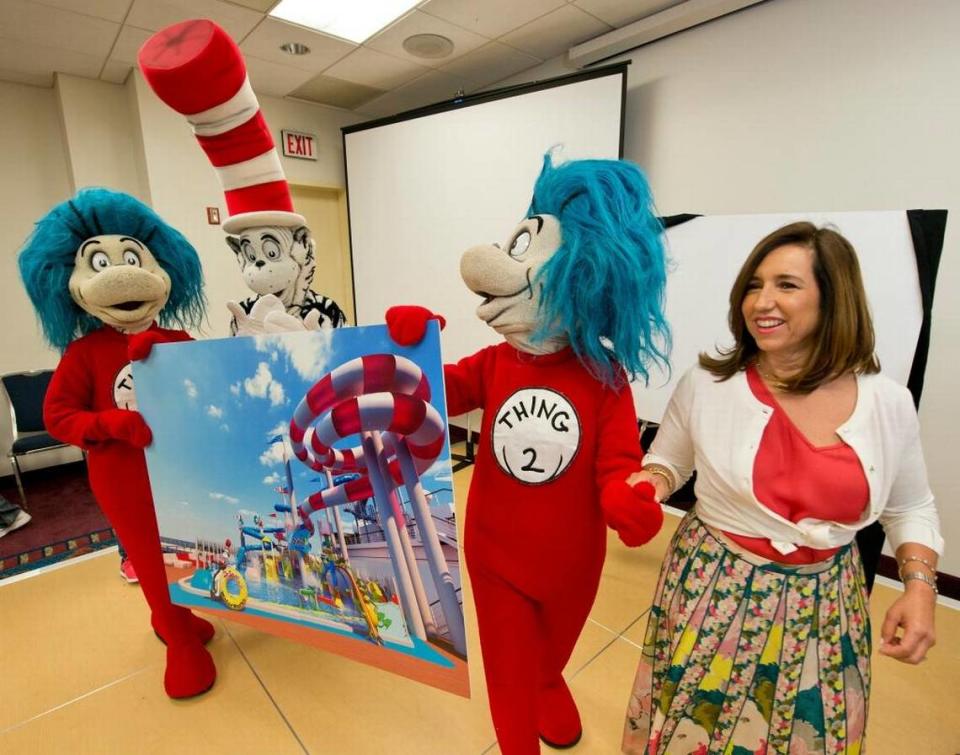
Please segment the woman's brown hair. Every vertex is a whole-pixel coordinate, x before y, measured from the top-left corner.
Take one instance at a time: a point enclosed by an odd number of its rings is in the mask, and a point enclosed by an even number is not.
[[[817,335],[808,359],[797,374],[784,382],[790,391],[808,393],[824,383],[848,372],[868,374],[879,372],[880,366],[875,354],[875,335],[856,253],[849,241],[835,230],[817,227],[810,222],[796,222],[773,231],[756,245],[741,268],[730,293],[729,326],[735,342],[729,350],[719,349],[716,357],[701,352],[699,364],[721,380],[729,379],[755,359],[758,353],[757,344],[747,329],[742,312],[742,304],[757,269],[769,253],[785,245],[798,245],[813,250],[813,271],[820,293],[820,317]]]

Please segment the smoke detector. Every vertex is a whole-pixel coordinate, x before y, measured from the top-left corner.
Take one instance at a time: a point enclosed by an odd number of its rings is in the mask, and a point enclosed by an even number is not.
[[[447,57],[453,52],[454,44],[450,39],[441,35],[425,33],[410,36],[403,41],[402,45],[405,51],[416,57],[427,59],[437,59]]]

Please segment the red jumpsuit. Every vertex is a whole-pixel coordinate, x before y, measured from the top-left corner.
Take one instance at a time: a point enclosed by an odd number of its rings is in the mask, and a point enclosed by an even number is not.
[[[132,560],[141,587],[152,613],[151,621],[155,630],[168,645],[166,687],[171,697],[186,697],[206,690],[214,681],[216,669],[201,643],[212,636],[212,625],[171,604],[144,452],[117,436],[117,414],[132,396],[132,379],[129,368],[128,343],[133,338],[106,325],[71,343],[65,352],[49,385],[44,404],[44,416],[47,429],[52,436],[86,450],[89,478],[94,495]],[[153,325],[151,329],[156,340],[171,341],[191,340],[184,331],[165,330]]]
[[[492,717],[503,755],[539,754],[538,733],[551,743],[566,744],[580,736],[580,718],[561,675],[594,602],[605,554],[606,527],[599,500],[604,485],[639,470],[642,454],[638,437],[635,411],[629,385],[617,390],[607,388],[588,373],[570,348],[546,356],[532,356],[502,342],[444,368],[449,415],[483,408],[481,439],[469,494],[465,528],[465,554],[474,594]]]

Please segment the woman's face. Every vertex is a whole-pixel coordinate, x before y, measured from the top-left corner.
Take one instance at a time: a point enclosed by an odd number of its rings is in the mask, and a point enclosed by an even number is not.
[[[808,352],[819,327],[820,315],[820,291],[813,272],[813,250],[800,245],[788,244],[777,248],[768,254],[757,268],[747,288],[741,307],[741,311],[748,331],[755,340],[760,351],[774,357],[790,360],[801,360]]]

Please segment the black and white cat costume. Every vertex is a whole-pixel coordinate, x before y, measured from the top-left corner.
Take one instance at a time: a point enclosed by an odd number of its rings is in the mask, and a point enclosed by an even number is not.
[[[261,226],[248,228],[236,236],[227,236],[226,241],[236,255],[245,283],[256,295],[230,306],[233,316],[230,327],[233,335],[276,330],[335,328],[346,324],[346,316],[335,301],[310,289],[316,268],[315,243],[307,226],[301,225],[294,228],[279,226]]]

